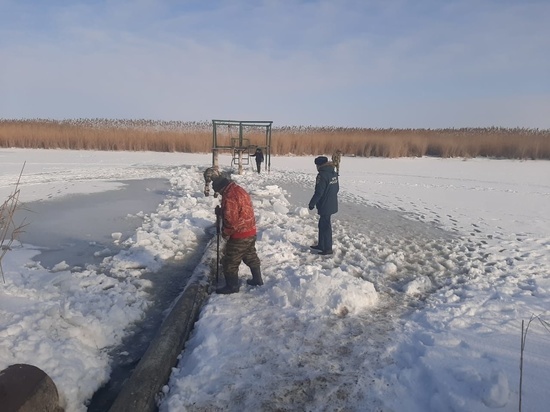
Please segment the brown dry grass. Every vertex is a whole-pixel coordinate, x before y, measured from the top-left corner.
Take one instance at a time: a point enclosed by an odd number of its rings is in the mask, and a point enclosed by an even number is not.
[[[346,155],[385,157],[415,157],[424,156],[447,157],[484,157],[526,159],[550,159],[550,130],[515,128],[414,129],[383,129],[320,127],[273,127],[271,153],[275,155],[304,155],[329,154],[339,149]],[[40,119],[20,120],[0,120],[0,147],[83,149],[94,150],[158,151],[167,152],[209,153],[212,147],[212,126],[210,122],[190,122],[138,120],[82,119],[60,121]],[[265,129],[245,128],[243,137],[252,145],[265,145]],[[238,138],[238,130],[234,128],[218,129],[218,145],[231,145],[231,138]]]
[[[26,225],[24,220],[20,224],[16,224],[14,220],[14,215],[17,210],[22,209],[22,205],[19,200],[20,190],[20,182],[24,167],[23,165],[21,172],[12,193],[8,197],[0,206],[0,273],[5,284],[5,282],[2,261],[7,252],[11,250],[11,246],[19,237]]]

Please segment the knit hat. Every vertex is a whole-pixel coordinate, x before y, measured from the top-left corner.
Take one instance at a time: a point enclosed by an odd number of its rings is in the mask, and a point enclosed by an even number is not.
[[[230,183],[229,179],[228,179],[224,177],[218,177],[214,179],[213,178],[212,185],[214,191],[219,193],[222,190]]]
[[[319,157],[315,158],[314,163],[318,166],[322,165],[328,162],[328,158],[325,156],[317,156]]]

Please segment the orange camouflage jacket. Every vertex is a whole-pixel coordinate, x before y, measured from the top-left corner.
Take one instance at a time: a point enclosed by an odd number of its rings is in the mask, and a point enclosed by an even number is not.
[[[256,235],[256,228],[255,217],[251,199],[248,193],[241,187],[234,182],[230,182],[224,190],[222,194],[222,198],[221,205],[223,217],[223,221],[222,236],[237,239],[247,238]]]

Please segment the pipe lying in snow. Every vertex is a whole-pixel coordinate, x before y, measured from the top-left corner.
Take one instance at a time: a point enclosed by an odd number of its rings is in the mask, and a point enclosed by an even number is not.
[[[157,335],[152,342],[118,395],[108,412],[148,412],[157,410],[156,400],[159,393],[167,382],[187,339],[188,339],[194,324],[198,317],[199,313],[209,294],[213,274],[209,271],[207,279],[202,276],[192,276],[187,286],[171,311],[161,326]],[[203,264],[208,258],[209,253],[207,252],[199,265]]]

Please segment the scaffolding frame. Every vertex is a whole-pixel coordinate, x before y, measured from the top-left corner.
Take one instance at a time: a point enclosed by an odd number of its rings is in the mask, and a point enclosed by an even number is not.
[[[218,167],[218,156],[220,151],[231,151],[232,155],[232,165],[237,164],[239,168],[239,174],[242,174],[242,164],[249,164],[250,151],[260,147],[264,149],[265,162],[265,167],[268,172],[270,171],[271,143],[271,134],[273,121],[254,121],[232,120],[212,120],[213,130],[213,136],[212,149],[213,153],[212,162],[213,167]],[[250,145],[249,139],[244,137],[244,131],[246,127],[250,128],[265,129],[265,146],[256,146]],[[218,144],[218,129],[224,126],[229,128],[234,127],[238,127],[238,138],[230,138],[230,145],[222,145]]]

